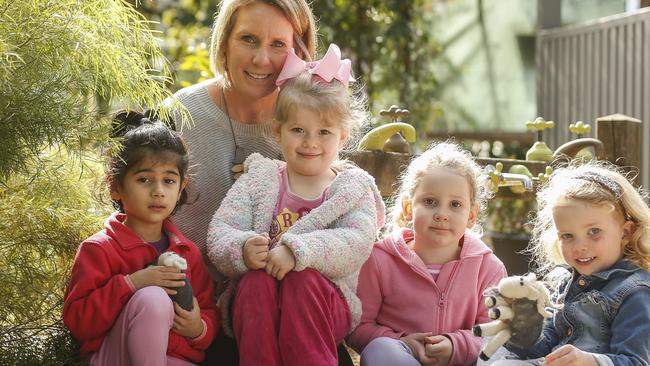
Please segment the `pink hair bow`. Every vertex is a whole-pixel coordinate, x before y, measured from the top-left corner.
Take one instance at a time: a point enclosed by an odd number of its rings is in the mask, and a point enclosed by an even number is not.
[[[299,58],[292,47],[289,51],[282,69],[276,81],[276,85],[281,86],[287,80],[295,77],[306,70],[313,75],[317,75],[325,81],[330,83],[333,79],[337,79],[347,87],[350,81],[355,81],[351,74],[351,61],[348,59],[341,60],[341,53],[339,47],[335,44],[330,44],[327,52],[321,60],[311,62],[307,62]]]

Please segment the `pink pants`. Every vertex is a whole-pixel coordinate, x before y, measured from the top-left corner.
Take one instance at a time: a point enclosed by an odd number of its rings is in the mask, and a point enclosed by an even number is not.
[[[290,271],[282,281],[278,281],[261,270],[251,271],[244,275],[239,284],[233,305],[233,327],[239,350],[240,366],[291,366],[295,365],[334,366],[338,364],[337,346],[348,332],[351,325],[351,316],[347,303],[340,292],[329,280],[313,269],[306,269],[300,272]]]
[[[179,359],[167,356],[167,351],[169,331],[173,324],[174,312],[172,302],[168,295],[162,288],[155,286],[150,286],[138,290],[127,303],[108,334],[98,352],[94,353],[90,360],[90,366],[119,365],[125,366],[136,365],[160,365],[187,366],[195,364]]]

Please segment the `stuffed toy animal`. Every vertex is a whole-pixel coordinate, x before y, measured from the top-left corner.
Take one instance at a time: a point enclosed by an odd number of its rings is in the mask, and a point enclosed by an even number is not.
[[[500,347],[507,342],[520,347],[529,347],[535,344],[542,334],[544,319],[553,315],[545,309],[552,306],[549,291],[542,282],[537,280],[535,273],[530,273],[524,276],[514,276],[503,278],[496,287],[489,288],[484,292],[486,306],[489,308],[488,315],[493,321],[473,326],[473,333],[477,336],[493,336],[483,347],[479,356],[482,360],[487,361],[496,351]]]
[[[179,304],[184,310],[191,311],[193,308],[193,292],[189,281],[186,278],[184,287],[173,288],[178,292],[174,295],[170,295],[171,299]],[[158,265],[175,267],[179,269],[184,273],[187,269],[187,263],[185,259],[173,252],[168,251],[161,254],[158,259]]]

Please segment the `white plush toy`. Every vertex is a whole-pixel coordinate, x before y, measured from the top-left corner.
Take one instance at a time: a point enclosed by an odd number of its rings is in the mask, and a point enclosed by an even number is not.
[[[496,287],[489,288],[484,293],[486,305],[489,309],[488,316],[495,321],[487,323],[475,325],[472,332],[477,336],[494,336],[484,345],[479,357],[485,361],[493,355],[497,349],[507,342],[522,347],[530,347],[538,340],[542,332],[544,319],[553,315],[545,309],[552,306],[549,292],[542,282],[537,280],[535,273],[530,273],[524,276],[514,276],[503,278]]]
[[[185,280],[185,287],[172,288],[177,291],[177,295],[170,295],[171,299],[179,304],[184,310],[191,311],[193,308],[193,292],[189,281]],[[165,266],[175,267],[184,272],[187,270],[187,264],[186,260],[174,252],[168,251],[161,254],[158,259],[158,265]]]

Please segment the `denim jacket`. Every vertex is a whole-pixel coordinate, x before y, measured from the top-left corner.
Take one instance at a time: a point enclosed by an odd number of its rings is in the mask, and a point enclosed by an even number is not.
[[[557,290],[554,295],[554,303],[564,306],[557,310],[552,318],[547,319],[541,339],[532,348],[522,349],[508,344],[507,348],[522,358],[536,358],[546,356],[555,349],[568,343],[584,351],[594,353],[599,365],[650,365],[650,273],[643,269],[629,262],[621,260],[608,269],[588,276],[583,276],[575,272],[561,280]]]

